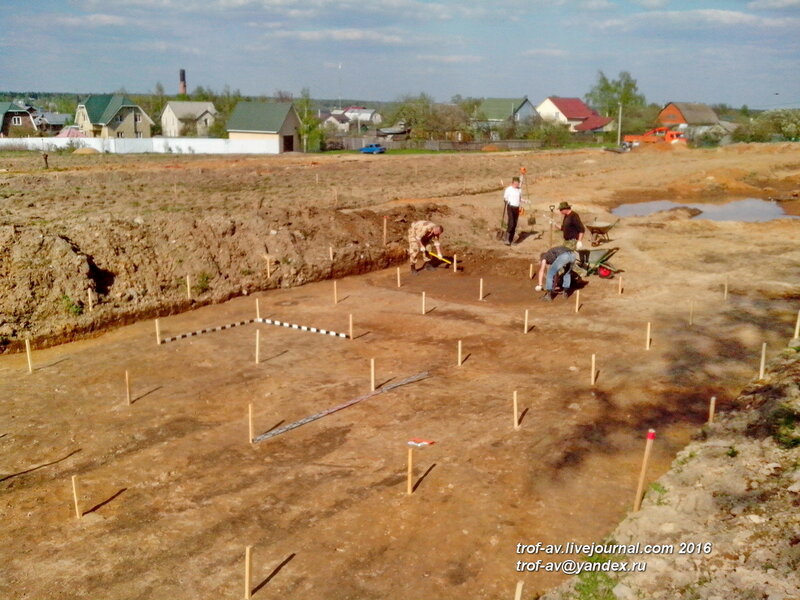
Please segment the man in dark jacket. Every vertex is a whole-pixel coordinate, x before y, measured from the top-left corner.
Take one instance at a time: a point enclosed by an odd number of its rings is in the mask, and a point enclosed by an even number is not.
[[[565,246],[573,250],[577,249],[579,250],[583,248],[582,240],[585,232],[585,228],[578,214],[574,212],[568,202],[564,201],[559,204],[558,209],[564,217],[559,227],[563,234]]]

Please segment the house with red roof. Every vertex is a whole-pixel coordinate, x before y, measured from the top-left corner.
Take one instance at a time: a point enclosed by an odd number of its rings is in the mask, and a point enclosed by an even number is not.
[[[560,123],[568,125],[571,132],[585,133],[613,131],[615,127],[615,120],[610,117],[602,117],[578,98],[566,98],[553,96],[546,99],[535,108],[543,120]]]

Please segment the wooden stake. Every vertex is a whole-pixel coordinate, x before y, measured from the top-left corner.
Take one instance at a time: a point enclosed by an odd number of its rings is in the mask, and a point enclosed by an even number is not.
[[[335,305],[338,304],[338,297],[337,282],[335,279],[333,282],[333,300]]]
[[[646,343],[645,348],[646,350],[650,350],[651,344],[651,322],[647,322],[646,335]]]
[[[407,494],[411,495],[413,491],[412,487],[413,465],[413,447],[409,446],[408,448],[407,471]]]
[[[249,436],[248,440],[251,445],[254,438],[253,415],[253,408],[252,403],[248,403],[248,434]]]
[[[396,273],[397,287],[400,288],[401,286],[401,278],[400,269],[398,266],[396,269]]]
[[[525,309],[524,318],[524,333],[527,334],[529,330],[529,309]]]
[[[160,327],[159,323],[159,319],[155,319],[155,329],[157,342],[157,346],[161,344]]]
[[[191,288],[191,283],[190,276],[188,273],[186,276],[186,281],[187,299],[191,300],[192,299]]]
[[[77,519],[81,519],[82,515],[79,505],[77,490],[77,482],[76,477],[74,474],[71,478],[74,504],[75,511]]]
[[[694,301],[690,302],[689,322],[690,327],[692,324],[693,326],[693,317]]]
[[[375,359],[371,357],[370,362],[370,382],[371,380],[370,390],[374,392],[376,390],[375,371]]]
[[[457,364],[460,367],[462,364],[462,340],[458,340]]]
[[[353,315],[349,313],[349,340],[353,340],[354,339],[353,332]]]
[[[131,396],[130,382],[129,375],[129,371],[125,369],[125,381],[126,395],[127,403],[130,407],[131,403],[132,405]]]
[[[798,314],[795,327],[794,334],[794,338],[796,338],[800,337],[800,310],[798,310]]]
[[[384,216],[383,219],[383,245],[385,246],[387,245],[388,225],[388,217]]]
[[[766,352],[767,344],[765,341],[762,345],[761,359],[760,363],[759,376],[759,380],[764,380],[765,368]]]
[[[652,446],[655,435],[655,430],[649,429],[648,431],[646,444],[643,461],[640,473],[634,505],[633,511],[638,512],[641,505],[642,495],[647,467]]]
[[[708,419],[707,423],[711,425],[714,421],[716,398],[717,397],[713,396],[710,399],[709,406]]]
[[[458,272],[457,261],[457,256],[455,253],[453,256],[453,272],[456,273]]]
[[[514,422],[513,420],[514,429],[517,430],[519,429],[518,405],[517,390],[513,391],[513,416]]]
[[[728,277],[726,274],[724,285],[723,300],[727,301],[728,294],[728,290],[729,284]]]
[[[590,377],[591,385],[594,386],[595,385],[596,377],[596,355],[593,353],[591,356],[591,379]]]
[[[623,292],[623,277],[620,275],[618,282],[618,293],[621,295]]]
[[[267,274],[269,280],[271,277],[271,258],[268,254],[266,257],[267,261]]]
[[[575,312],[578,313],[579,312],[580,304],[580,290],[577,290],[575,295],[576,297],[575,308]]]
[[[332,246],[329,246],[329,258],[332,263],[334,260],[334,252]]]
[[[256,328],[255,354],[255,364],[259,364],[260,362],[260,330]]]
[[[426,304],[425,300],[426,300],[425,292],[423,290],[422,295],[422,314],[425,315],[426,313]]]
[[[483,278],[480,278],[479,287],[479,300],[482,301],[483,301]]]
[[[256,319],[260,319],[260,307],[259,298],[257,298],[255,299],[256,305]]]
[[[90,312],[94,311],[93,310],[93,304],[92,293],[91,288],[87,288],[87,293],[88,307]]]
[[[524,583],[524,581],[518,581],[516,585],[514,600],[521,600],[522,598],[522,594]]]
[[[246,546],[245,561],[245,594],[244,596],[245,600],[249,600],[252,596],[251,574],[252,570],[252,546]]]
[[[534,264],[532,263],[530,263],[529,268],[529,279],[533,279],[534,277]]]
[[[33,366],[31,348],[30,339],[26,337],[25,341],[26,353],[27,358],[28,370],[29,374],[33,374]]]

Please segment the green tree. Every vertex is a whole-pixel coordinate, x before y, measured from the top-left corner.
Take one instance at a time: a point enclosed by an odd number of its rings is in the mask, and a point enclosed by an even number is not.
[[[317,119],[310,94],[310,90],[303,87],[300,98],[294,104],[301,122],[299,132],[303,149],[304,152],[313,151],[320,151],[323,134],[320,121]]]
[[[417,96],[407,95],[400,98],[397,103],[397,106],[389,121],[395,124],[401,122],[412,129],[410,137],[418,139],[429,139],[436,128],[434,125],[434,103],[432,97],[424,93],[421,93]]]
[[[623,112],[627,113],[632,109],[640,109],[646,106],[645,96],[639,93],[636,80],[626,71],[620,72],[618,80],[609,80],[601,69],[598,73],[597,82],[585,96],[585,101],[602,115],[609,116],[616,116],[620,103],[623,108]]]

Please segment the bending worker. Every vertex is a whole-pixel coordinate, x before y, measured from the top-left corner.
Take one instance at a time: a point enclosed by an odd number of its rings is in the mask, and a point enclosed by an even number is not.
[[[564,245],[573,250],[577,249],[581,250],[583,246],[582,240],[585,232],[585,228],[578,214],[574,212],[568,202],[564,201],[559,204],[558,209],[563,216],[562,224],[557,227],[562,231],[565,243]]]
[[[571,284],[571,275],[573,266],[578,259],[577,253],[564,246],[557,246],[550,249],[540,255],[540,267],[538,273],[538,285],[534,286],[536,291],[542,291],[542,286],[545,273],[545,269],[547,269],[547,274],[544,288],[545,294],[541,299],[545,301],[552,301],[554,296],[555,287],[554,286],[556,277],[562,270],[561,285],[562,292],[566,296]],[[546,268],[549,263],[549,269]]]
[[[417,221],[411,224],[408,234],[410,262],[410,270],[412,274],[417,274],[416,264],[419,255],[421,254],[425,263],[424,268],[429,269],[435,268],[429,264],[431,259],[428,255],[427,247],[431,242],[435,247],[438,255],[442,257],[442,253],[439,239],[444,230],[442,226],[429,221]]]

